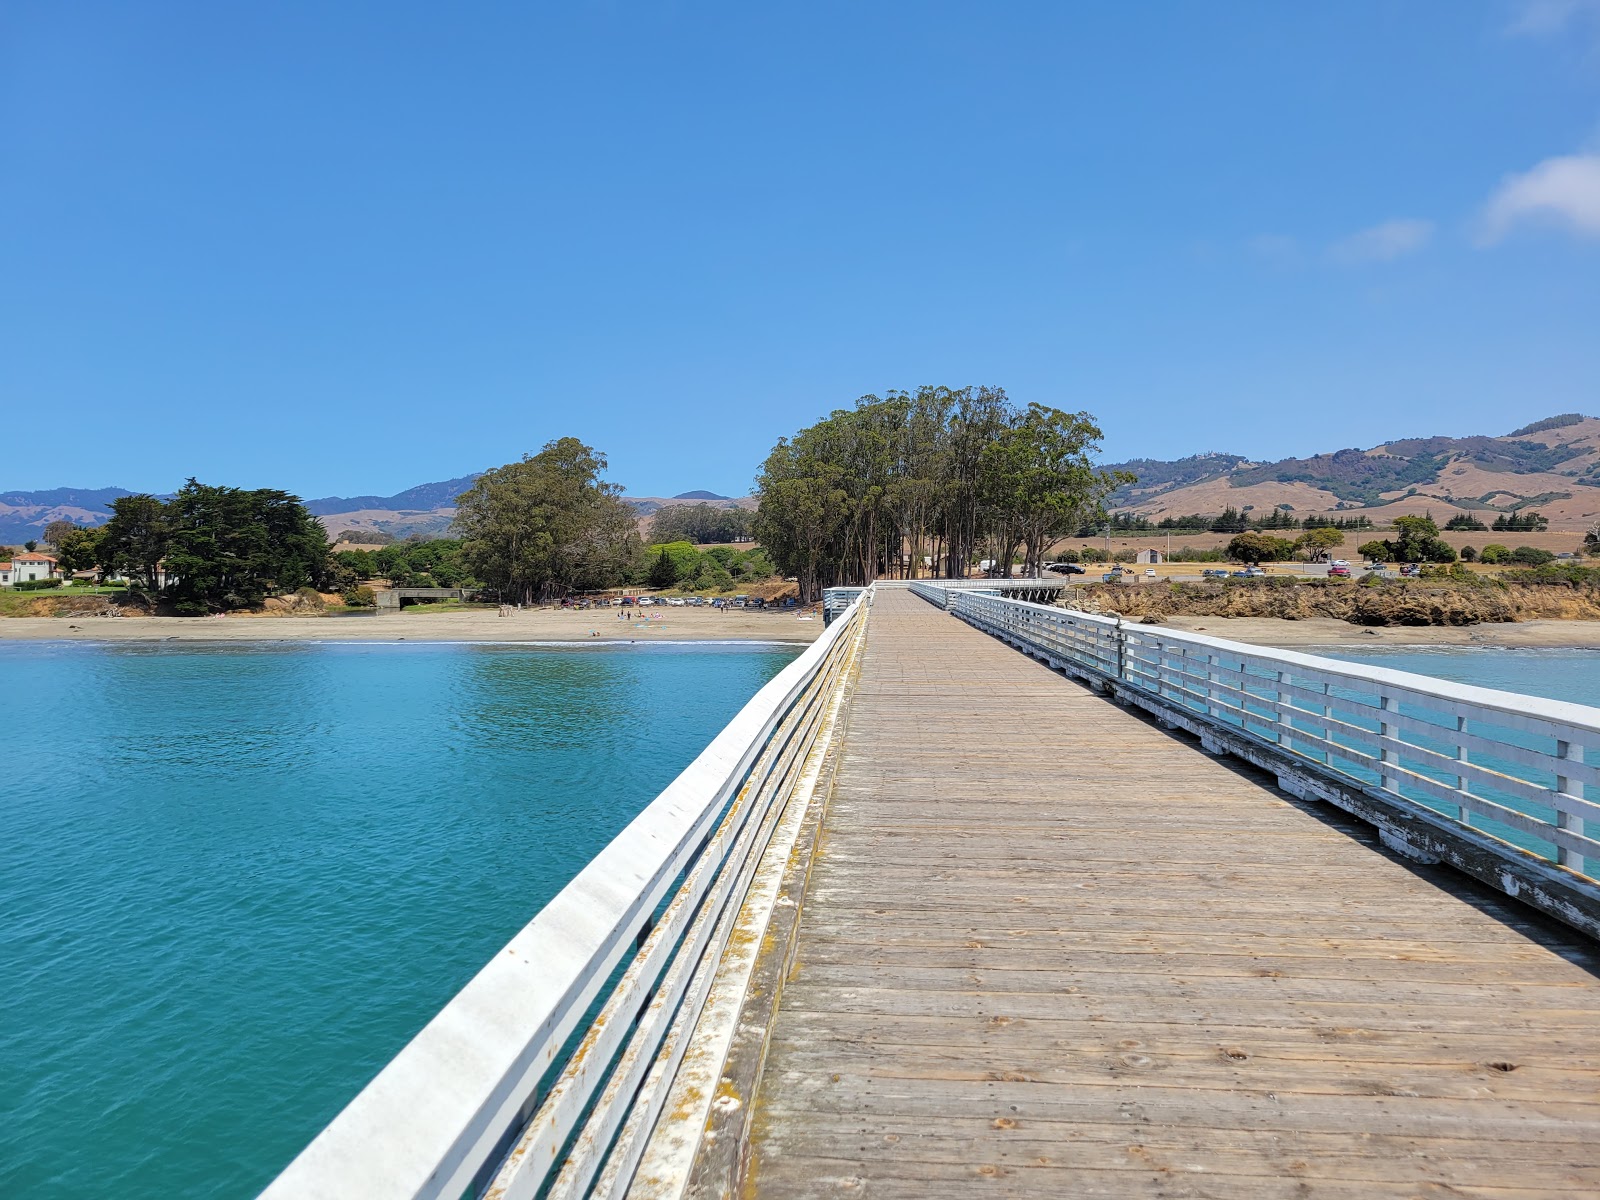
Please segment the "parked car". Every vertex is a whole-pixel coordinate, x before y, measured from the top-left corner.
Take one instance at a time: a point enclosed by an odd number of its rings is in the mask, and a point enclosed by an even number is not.
[[[625,607],[630,607],[635,605],[635,599],[630,596],[625,596],[621,598],[621,605]]]
[[[1226,578],[1230,575],[1227,569],[1203,569],[1201,572],[1202,577],[1219,578]]]
[[[1246,577],[1250,578],[1263,577],[1268,573],[1258,566],[1252,566],[1247,568],[1241,573]]]
[[[1231,577],[1236,578],[1248,578],[1249,576],[1248,571],[1243,569],[1231,571]]]
[[[1415,577],[1420,575],[1420,564],[1411,563],[1402,565],[1399,572],[1401,576]]]
[[[1335,563],[1330,565],[1328,572],[1329,577],[1350,578],[1352,573],[1348,563]]]
[[[1061,562],[1048,565],[1046,569],[1057,574],[1078,575],[1086,574],[1086,569],[1079,564]]]
[[[1152,568],[1147,568],[1144,573],[1145,578],[1156,578],[1157,572]]]

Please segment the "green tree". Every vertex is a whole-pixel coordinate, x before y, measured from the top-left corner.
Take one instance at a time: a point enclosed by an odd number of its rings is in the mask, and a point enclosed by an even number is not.
[[[673,587],[679,580],[677,566],[664,547],[660,547],[651,561],[646,578],[647,583],[651,588],[664,589]]]
[[[99,564],[102,554],[103,528],[96,528],[72,526],[70,530],[57,534],[56,554],[61,569],[68,575],[93,569]]]
[[[1477,551],[1472,545],[1464,545],[1460,551],[1460,560],[1467,563],[1475,562],[1477,559]]]
[[[1310,561],[1320,561],[1328,556],[1332,549],[1344,544],[1345,538],[1342,532],[1330,526],[1311,528],[1301,535],[1294,543],[1296,550],[1304,552]]]
[[[1507,561],[1524,566],[1537,567],[1554,561],[1556,556],[1549,551],[1524,545],[1516,547],[1510,553]]]
[[[1357,551],[1366,561],[1380,563],[1392,561],[1390,551],[1390,543],[1383,540],[1371,540],[1358,546]]]
[[[692,544],[725,543],[750,540],[753,514],[738,508],[716,507],[703,502],[696,504],[672,504],[659,509],[650,519],[650,534],[656,543],[686,541]]]
[[[1479,556],[1481,562],[1488,565],[1495,565],[1503,563],[1509,558],[1511,551],[1509,547],[1498,543],[1490,543],[1484,547]]]
[[[377,572],[373,557],[373,552],[361,550],[336,550],[330,556],[332,562],[347,572],[354,581],[365,582],[374,578]]]
[[[688,542],[680,541],[649,547],[652,556],[648,580],[650,586],[658,588],[670,588],[682,582],[692,581],[699,572],[702,555]]]
[[[115,499],[109,506],[113,515],[103,528],[99,565],[108,573],[125,575],[135,583],[154,589],[160,577],[160,563],[167,553],[170,535],[170,523],[166,505],[154,496],[139,494]]]
[[[1390,556],[1393,561],[1447,563],[1456,561],[1457,555],[1453,548],[1438,537],[1439,529],[1430,516],[1403,516],[1395,519],[1396,537],[1390,541]]]
[[[762,549],[755,548],[740,555],[735,567],[739,580],[752,582],[770,579],[777,573],[775,567]]]
[[[1289,540],[1254,531],[1247,531],[1234,536],[1228,544],[1226,552],[1230,559],[1252,564],[1268,561],[1285,561],[1293,557],[1295,544]]]
[[[1224,533],[1237,533],[1245,531],[1249,524],[1248,518],[1230,505],[1224,509],[1223,513],[1211,521],[1209,528],[1211,532]]]
[[[290,592],[320,584],[326,574],[329,546],[323,528],[295,496],[275,489],[250,490],[201,484],[191,477],[166,507],[168,532],[167,573],[174,581],[169,588],[181,613],[196,614],[254,606],[271,594]]]
[[[642,552],[633,509],[621,499],[622,488],[599,478],[606,465],[605,457],[573,437],[549,441],[538,454],[484,473],[469,491],[459,496],[456,520],[464,564],[480,578],[500,589],[503,596],[527,602],[558,597],[572,591],[614,586],[629,576]]]
[[[992,507],[991,524],[999,531],[996,558],[1009,568],[1019,543],[1025,550],[1024,573],[1031,576],[1042,573],[1045,553],[1061,535],[1078,526],[1084,511],[1098,509],[1104,497],[1117,487],[1135,480],[1128,472],[1097,472],[1091,455],[1098,450],[1102,432],[1087,412],[1070,413],[1032,403],[984,451],[989,487],[987,497]]]
[[[63,519],[58,519],[47,523],[43,531],[43,538],[44,542],[59,549],[61,539],[80,527],[71,521]]]
[[[1000,388],[928,388],[869,396],[778,443],[763,465],[757,482],[758,509],[753,532],[776,570],[797,579],[804,601],[834,583],[865,584],[880,576],[933,574],[961,578],[982,558],[1021,563],[1037,571],[1051,543],[1099,512],[1101,498],[1126,477],[1113,477],[1092,467],[1099,434],[1090,417],[1035,404],[1019,411]]]

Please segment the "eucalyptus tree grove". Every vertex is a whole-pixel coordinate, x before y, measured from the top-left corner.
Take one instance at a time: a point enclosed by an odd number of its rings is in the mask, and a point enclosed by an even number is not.
[[[1099,471],[1092,462],[1102,435],[1092,416],[1034,404],[1018,409],[998,387],[922,387],[913,393],[893,391],[882,397],[871,395],[778,443],[765,461],[757,481],[759,505],[754,532],[777,567],[798,580],[803,601],[813,599],[825,585],[867,583],[878,577],[961,577],[986,557],[1007,573],[1020,552],[1026,573],[1037,573],[1051,544],[1097,512],[1109,491],[1133,479],[1127,473]]]

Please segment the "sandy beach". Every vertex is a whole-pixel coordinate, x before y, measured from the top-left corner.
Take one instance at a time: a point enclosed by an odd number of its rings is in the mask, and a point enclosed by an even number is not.
[[[1163,627],[1260,645],[1287,648],[1326,646],[1482,646],[1516,648],[1600,648],[1600,621],[1548,620],[1456,626],[1404,626],[1362,627],[1332,617],[1296,620],[1254,617],[1175,616],[1162,619]]]
[[[618,619],[617,610],[566,611],[551,609],[523,610],[501,618],[495,610],[349,616],[281,616],[235,615],[208,618],[116,617],[8,618],[0,621],[0,640],[150,641],[465,642],[562,642],[585,641],[636,642],[688,640],[738,640],[810,643],[824,629],[820,614],[799,614],[791,611],[755,612],[684,608],[641,609],[626,621]]]

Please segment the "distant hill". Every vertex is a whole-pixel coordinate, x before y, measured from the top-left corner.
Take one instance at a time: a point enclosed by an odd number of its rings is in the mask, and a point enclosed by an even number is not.
[[[447,532],[454,518],[456,497],[470,488],[479,476],[473,474],[450,480],[420,484],[391,496],[324,497],[307,501],[307,508],[321,520],[332,538],[347,529],[379,531],[396,537],[441,535]],[[0,493],[0,545],[11,545],[39,539],[49,522],[63,519],[84,525],[98,525],[109,519],[108,505],[115,499],[135,493],[116,487],[92,489],[67,487],[37,491]],[[683,503],[709,503],[719,507],[753,507],[751,499],[732,499],[701,489],[667,497],[627,497],[642,519],[668,505]]]
[[[418,485],[392,496],[329,497],[306,501],[307,508],[313,515],[320,516],[363,510],[381,510],[401,512],[431,511],[443,508],[453,508],[456,497],[471,488],[478,477],[477,473],[446,481]]]
[[[114,499],[133,494],[126,489],[112,487],[95,489],[75,488],[60,488],[37,491],[16,491],[0,493],[0,545],[13,545],[40,538],[45,527],[53,521],[66,519],[78,524],[93,525],[103,523],[110,515],[106,508]]]
[[[1600,418],[1564,414],[1529,423],[1507,434],[1397,439],[1368,449],[1347,448],[1308,457],[1255,463],[1238,454],[1209,452],[1172,460],[1141,459],[1110,465],[1134,472],[1140,482],[1111,496],[1112,510],[1151,516],[1214,515],[1229,507],[1258,513],[1277,506],[1304,515],[1358,511],[1380,523],[1398,516],[1431,511],[1442,520],[1456,511],[1494,513],[1536,508],[1559,529],[1580,529],[1600,519]],[[396,537],[443,535],[454,519],[454,498],[472,486],[477,474],[411,487],[392,496],[324,497],[306,502],[333,537],[347,529],[380,531]],[[64,518],[84,525],[104,522],[110,501],[132,493],[124,488],[61,488],[28,492],[0,492],[0,545],[38,539],[49,522]],[[754,508],[753,497],[731,498],[701,489],[666,497],[626,497],[643,522],[662,507],[706,502],[719,507]]]
[[[1139,460],[1109,465],[1134,472],[1140,482],[1112,494],[1112,510],[1153,517],[1219,513],[1227,507],[1258,512],[1278,506],[1299,515],[1359,511],[1378,522],[1431,510],[1443,520],[1454,511],[1494,513],[1536,508],[1558,527],[1579,528],[1600,519],[1600,419],[1572,413],[1528,424],[1506,435],[1401,439],[1366,449],[1349,448],[1308,457],[1256,463],[1234,454],[1209,453],[1171,461]]]

